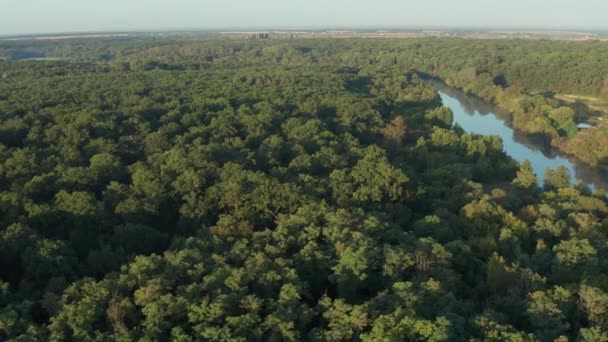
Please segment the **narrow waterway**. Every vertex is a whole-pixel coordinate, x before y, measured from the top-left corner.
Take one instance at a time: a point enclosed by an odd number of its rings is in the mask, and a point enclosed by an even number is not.
[[[559,166],[565,166],[571,172],[573,184],[578,178],[589,185],[592,190],[599,188],[608,190],[608,173],[593,168],[551,147],[545,142],[531,138],[512,129],[509,125],[509,116],[490,104],[456,89],[451,88],[439,82],[432,82],[433,86],[437,88],[444,104],[451,109],[454,115],[454,122],[467,132],[485,135],[497,135],[502,139],[505,152],[520,163],[529,160],[541,184],[544,180],[546,169],[554,169]]]

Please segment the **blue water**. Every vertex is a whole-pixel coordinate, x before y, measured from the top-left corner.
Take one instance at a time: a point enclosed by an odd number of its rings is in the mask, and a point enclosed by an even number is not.
[[[508,125],[508,116],[497,114],[499,111],[491,105],[473,97],[467,95],[462,92],[448,88],[444,85],[432,84],[438,88],[443,104],[452,110],[454,117],[454,123],[460,126],[466,132],[484,135],[496,135],[502,139],[505,152],[520,163],[529,160],[541,184],[544,182],[546,169],[554,169],[560,166],[564,166],[571,172],[573,184],[579,178],[593,190],[598,188],[608,189],[608,176],[597,169],[590,167],[549,147],[543,141],[537,141],[516,132]]]

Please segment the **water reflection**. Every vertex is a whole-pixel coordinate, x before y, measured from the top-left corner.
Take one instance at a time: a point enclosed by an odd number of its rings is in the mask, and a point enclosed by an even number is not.
[[[562,153],[543,141],[513,130],[508,124],[509,115],[492,105],[473,96],[468,95],[461,91],[449,87],[439,82],[431,82],[438,89],[444,105],[452,109],[454,116],[454,123],[459,125],[465,132],[487,135],[497,135],[502,139],[505,152],[520,163],[528,159],[542,184],[544,180],[545,172],[548,168],[554,169],[559,166],[565,166],[573,176],[573,181],[578,178],[589,185],[593,191],[597,188],[608,189],[608,173],[600,171]]]

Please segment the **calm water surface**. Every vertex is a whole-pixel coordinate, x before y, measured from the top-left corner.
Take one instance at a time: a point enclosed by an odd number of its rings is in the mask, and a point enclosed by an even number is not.
[[[590,167],[581,162],[558,151],[542,141],[531,138],[513,130],[508,123],[508,116],[494,106],[475,97],[469,96],[464,93],[437,82],[431,82],[438,89],[444,105],[450,108],[454,115],[454,123],[460,126],[467,132],[485,135],[497,135],[502,139],[505,152],[520,163],[529,160],[542,185],[547,168],[555,169],[559,166],[566,166],[573,177],[573,183],[578,178],[587,184],[594,190],[598,188],[608,189],[608,173]]]

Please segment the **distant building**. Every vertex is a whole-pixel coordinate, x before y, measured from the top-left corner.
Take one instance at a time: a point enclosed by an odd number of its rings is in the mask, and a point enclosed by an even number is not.
[[[581,130],[593,128],[594,126],[590,124],[586,123],[579,123],[577,126],[578,129]]]
[[[252,39],[268,39],[270,38],[270,34],[268,33],[254,33],[250,35],[251,40]]]

